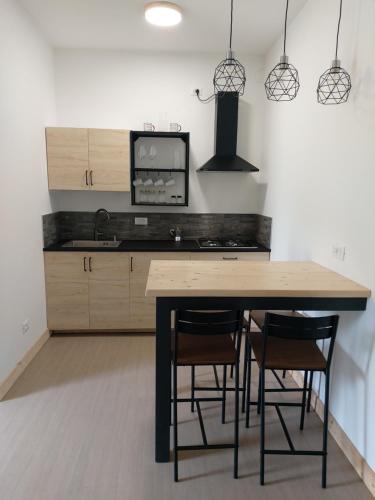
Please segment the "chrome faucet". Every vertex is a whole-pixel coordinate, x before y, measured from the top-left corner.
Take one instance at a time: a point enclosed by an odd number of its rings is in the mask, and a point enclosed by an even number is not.
[[[103,233],[98,231],[98,226],[100,215],[103,214],[106,218],[107,223],[109,223],[111,217],[109,212],[105,209],[103,208],[101,208],[97,210],[95,214],[94,233],[94,240],[97,241],[98,241],[100,235],[104,234]]]

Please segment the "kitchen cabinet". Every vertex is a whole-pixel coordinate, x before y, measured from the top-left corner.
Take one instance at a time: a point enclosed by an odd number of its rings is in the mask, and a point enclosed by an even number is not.
[[[129,320],[129,258],[127,253],[101,252],[88,253],[89,305],[90,329],[121,329],[125,328]]]
[[[270,256],[269,252],[217,252],[210,251],[206,252],[191,252],[191,260],[226,260],[230,261],[245,260],[249,261],[253,260],[255,261],[266,260],[270,260]]]
[[[100,129],[82,129],[54,127],[46,129],[46,140],[49,189],[64,190],[118,191],[130,191],[130,132],[126,130]]]
[[[146,284],[151,260],[269,260],[269,252],[125,252],[44,252],[48,326],[49,330],[115,330],[146,331],[155,329],[155,298],[145,296]]]
[[[162,132],[132,131],[130,135],[131,163],[131,195],[132,205],[177,206],[188,206],[189,202],[189,150],[190,134],[186,132]],[[153,182],[150,186],[143,184],[149,179]]]
[[[87,258],[84,253],[78,252],[50,252],[44,254],[45,268],[46,297],[47,301],[47,322],[49,330],[59,329],[63,330],[78,329],[89,329],[89,291],[87,270]]]
[[[45,252],[45,273],[47,304],[47,318],[48,328],[52,330],[78,330],[123,329],[127,326],[129,319],[129,257],[127,253],[81,252]]]
[[[89,175],[90,189],[97,191],[130,191],[130,161],[129,140],[130,132],[126,130],[89,129],[88,133],[89,139]]]
[[[190,260],[190,252],[135,252],[130,255],[130,327],[134,329],[155,329],[155,299],[151,297],[145,297],[145,292],[149,269],[151,260]]]
[[[55,128],[46,128],[47,161],[48,169],[48,179],[49,189],[78,190],[89,190],[89,185],[88,179],[89,169],[88,138],[88,130],[79,128]]]

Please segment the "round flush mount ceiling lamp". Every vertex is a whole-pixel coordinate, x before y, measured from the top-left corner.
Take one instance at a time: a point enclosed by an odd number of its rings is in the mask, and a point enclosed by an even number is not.
[[[293,65],[288,62],[288,57],[286,54],[286,40],[287,20],[289,0],[286,0],[286,7],[284,27],[284,38],[283,53],[278,64],[272,69],[267,78],[265,84],[266,95],[268,100],[277,101],[291,101],[297,96],[300,86],[298,71]]]
[[[243,96],[246,80],[246,78],[244,66],[235,58],[232,49],[232,37],[233,15],[233,0],[231,0],[230,27],[229,47],[226,58],[218,64],[215,70],[213,82],[214,86],[214,93],[217,94],[220,92],[235,92]]]
[[[317,89],[317,98],[318,102],[325,105],[334,104],[339,104],[347,102],[351,88],[351,79],[349,74],[341,66],[340,60],[338,58],[338,44],[340,27],[342,10],[342,0],[340,0],[339,18],[336,39],[336,46],[335,57],[330,68],[325,71],[320,77]]]
[[[145,9],[145,19],[151,24],[162,27],[167,27],[174,26],[180,23],[182,19],[182,9],[177,5],[173,3],[166,1],[160,1],[158,2],[153,2],[146,4]]]

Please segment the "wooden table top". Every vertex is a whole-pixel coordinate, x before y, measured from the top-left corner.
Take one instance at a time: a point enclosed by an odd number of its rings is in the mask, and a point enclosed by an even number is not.
[[[151,262],[145,296],[158,297],[284,297],[355,298],[368,298],[372,294],[369,289],[341,275],[313,262],[287,261],[182,261],[161,261],[155,260]]]

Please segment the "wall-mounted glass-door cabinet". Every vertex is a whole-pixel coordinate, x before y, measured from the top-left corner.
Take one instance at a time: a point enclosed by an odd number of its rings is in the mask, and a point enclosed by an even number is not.
[[[131,185],[132,205],[180,206],[187,206],[189,191],[189,133],[177,132],[154,132],[132,131],[130,139],[131,147]]]

